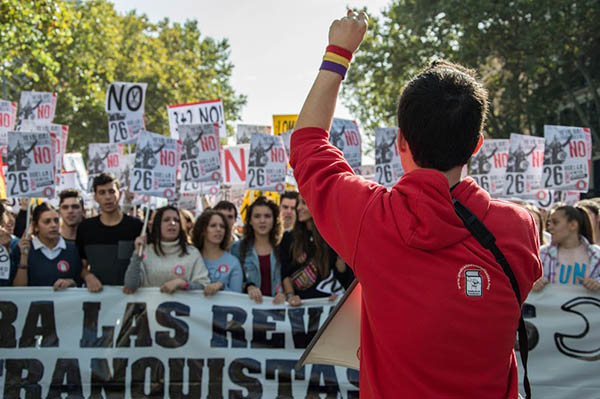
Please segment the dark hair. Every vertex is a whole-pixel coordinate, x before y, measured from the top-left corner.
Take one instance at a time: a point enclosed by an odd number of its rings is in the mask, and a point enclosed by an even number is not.
[[[235,218],[237,219],[238,214],[237,207],[232,202],[224,200],[221,200],[211,209],[216,210],[234,210]]]
[[[400,97],[397,111],[400,133],[408,144],[414,161],[420,167],[446,171],[454,167],[466,164],[471,156],[481,136],[487,110],[487,91],[477,80],[473,71],[447,61],[441,60],[434,62],[415,77],[407,84]]]
[[[6,211],[6,207],[3,199],[2,201],[1,199],[0,204],[0,223],[3,227],[4,225],[4,215]]]
[[[208,209],[203,212],[198,218],[195,223],[192,232],[192,241],[195,246],[201,251],[203,249],[204,243],[205,234],[211,218],[216,215],[221,218],[225,226],[225,232],[223,240],[220,244],[220,248],[224,250],[228,249],[231,238],[231,230],[225,216],[221,213],[213,209]]]
[[[298,200],[299,194],[297,191],[283,191],[285,192],[281,194],[280,198],[280,202],[284,199],[288,198],[286,199]]]
[[[326,279],[330,273],[330,248],[318,231],[313,219],[302,222],[296,217],[296,222],[290,233],[292,242],[290,248],[290,254],[295,263],[302,263],[297,260],[301,259],[303,255],[309,253],[310,246],[311,242],[310,238],[312,232],[313,242],[315,249],[315,254],[312,258],[313,263],[317,268],[321,278]],[[299,196],[296,208],[303,197]],[[310,231],[307,223],[312,223],[312,228]]]
[[[41,216],[44,212],[50,211],[54,211],[58,213],[56,209],[50,204],[46,202],[42,202],[42,203],[36,206],[33,210],[31,214],[32,221],[33,225],[37,225]]]
[[[595,242],[594,238],[594,233],[591,222],[590,217],[586,210],[581,206],[577,205],[573,206],[560,204],[552,209],[552,212],[563,211],[566,217],[569,222],[575,220],[578,224],[578,234],[586,238],[591,245]]]
[[[93,192],[96,193],[96,190],[98,186],[103,185],[114,182],[118,190],[119,188],[119,180],[113,174],[109,173],[101,173],[93,179]]]
[[[79,191],[75,189],[66,189],[62,191],[61,191],[59,195],[59,206],[62,205],[63,201],[68,198],[76,198],[79,202],[82,208],[84,208],[84,201]],[[94,190],[95,192],[95,187]]]
[[[255,237],[255,233],[253,228],[250,223],[254,209],[258,206],[265,206],[271,210],[273,217],[273,226],[269,234],[269,241],[272,247],[275,248],[279,245],[283,232],[283,228],[280,216],[280,211],[278,206],[273,200],[261,195],[248,207],[245,216],[243,232],[244,237],[240,243],[240,260],[243,265],[248,247],[249,247],[254,243]]]
[[[180,216],[178,209],[172,206],[166,206],[156,209],[152,225],[152,231],[148,237],[148,243],[152,244],[156,254],[163,256],[165,256],[165,254],[161,243],[162,239],[161,226],[163,214],[168,210],[173,210],[179,218]],[[178,237],[179,245],[181,249],[179,256],[183,256],[188,254],[187,247],[187,238],[180,221],[180,231]]]

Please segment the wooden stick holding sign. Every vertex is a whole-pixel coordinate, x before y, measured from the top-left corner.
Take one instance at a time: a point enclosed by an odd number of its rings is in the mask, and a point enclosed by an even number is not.
[[[141,235],[144,237],[146,236],[146,232],[149,218],[150,211],[150,207],[146,207],[146,212],[145,214],[143,227]],[[140,247],[138,254],[138,256],[142,257],[143,247]]]

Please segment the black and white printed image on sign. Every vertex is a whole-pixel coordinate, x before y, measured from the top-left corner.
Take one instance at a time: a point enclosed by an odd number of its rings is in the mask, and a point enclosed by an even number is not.
[[[0,280],[8,280],[10,277],[10,259],[8,251],[6,247],[2,246],[0,246]]]
[[[535,191],[541,188],[541,183],[544,153],[544,138],[526,135],[512,133],[510,136],[510,144],[505,177],[504,196],[509,197],[519,197],[532,194]]]
[[[63,167],[63,156],[67,146],[69,126],[41,121],[26,121],[28,120],[22,122],[21,126],[21,130],[32,132],[46,132],[50,134],[54,144],[54,154],[56,165],[56,170],[61,171]]]
[[[249,144],[252,133],[271,134],[271,126],[263,125],[256,125],[238,124],[236,132],[236,142],[239,146],[239,144]]]
[[[375,128],[375,148],[376,152],[375,179],[377,183],[387,187],[391,187],[396,184],[404,173],[401,162],[400,157],[396,143],[397,135],[397,128]]]
[[[130,179],[130,192],[134,193],[143,194],[170,199],[175,198],[176,190],[176,175],[179,164],[181,145],[178,140],[154,133],[144,131],[139,135],[136,147],[135,159],[133,168]]]
[[[180,125],[178,130],[182,147],[180,165],[182,182],[220,182],[222,177],[221,170],[220,148],[219,135],[219,125],[215,123],[213,124],[204,124]]]
[[[331,128],[329,141],[335,146],[343,152],[344,157],[356,174],[361,174],[362,161],[360,132],[355,121],[343,119],[334,118]]]
[[[222,101],[219,99],[187,104],[169,105],[167,108],[171,138],[179,139],[178,126],[190,124],[198,124],[219,123],[219,137],[227,137],[225,125],[224,113]]]
[[[88,160],[87,165],[88,169],[89,181],[88,189],[92,191],[92,180],[98,175],[102,173],[109,173],[113,174],[118,178],[120,172],[121,154],[122,152],[120,144],[102,143],[90,143],[88,146]]]
[[[13,132],[8,133],[8,147],[6,184],[7,196],[12,197],[38,197],[53,198],[55,193],[55,164],[54,153],[50,133],[22,132]]]
[[[589,188],[589,184],[590,174],[588,169],[591,158],[591,136],[590,129],[579,127],[555,126],[545,125],[544,130],[545,145],[544,162],[542,180],[543,187],[547,189],[558,190],[566,190],[587,192]]]
[[[504,191],[504,184],[509,152],[510,139],[486,139],[477,153],[472,156],[468,164],[468,173],[477,183],[481,187],[493,196],[502,196]]]
[[[8,132],[14,130],[16,118],[17,110],[17,104],[14,102],[4,100],[0,100],[0,157],[6,157],[6,152]]]
[[[114,82],[109,85],[106,93],[105,104],[105,111],[110,114],[117,113],[136,113],[143,114],[145,105],[145,96],[147,83],[119,82]]]
[[[66,153],[63,157],[63,167],[66,172],[75,172],[77,175],[77,181],[78,185],[74,187],[79,190],[85,192],[88,186],[88,176],[84,161],[81,153]]]
[[[57,97],[57,93],[44,92],[22,91],[19,104],[18,116],[19,124],[23,121],[33,121],[52,122],[55,114]]]
[[[251,189],[265,191],[270,191],[283,192],[285,188],[286,172],[288,160],[282,138],[277,136],[255,133],[251,135],[250,150],[246,180],[246,189]]]
[[[137,137],[142,130],[145,130],[145,121],[142,113],[111,113],[109,116],[108,128],[109,140],[110,143],[126,144],[131,144],[137,142]]]

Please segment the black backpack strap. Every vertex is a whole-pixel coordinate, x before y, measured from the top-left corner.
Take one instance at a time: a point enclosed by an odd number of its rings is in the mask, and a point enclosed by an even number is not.
[[[465,206],[453,197],[453,202],[456,213],[463,222],[465,226],[478,242],[486,249],[490,250],[501,267],[509,279],[520,308],[522,303],[519,286],[514,274],[505,257],[495,243],[496,239],[483,223]],[[526,329],[522,315],[521,315],[518,328],[519,348],[524,371],[523,383],[527,399],[531,399],[531,390],[527,372],[528,348],[528,342]]]

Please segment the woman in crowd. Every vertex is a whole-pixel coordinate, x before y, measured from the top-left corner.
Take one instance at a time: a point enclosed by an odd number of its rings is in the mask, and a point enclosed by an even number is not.
[[[243,275],[240,263],[237,258],[227,251],[231,237],[231,231],[226,219],[220,212],[213,210],[206,210],[197,219],[192,232],[192,240],[195,246],[200,250],[208,271],[211,283],[204,287],[204,293],[208,296],[216,294],[220,290],[224,290],[238,292],[242,292]]]
[[[239,259],[246,278],[246,287],[249,298],[257,303],[262,303],[262,296],[272,296],[275,304],[284,303],[285,297],[281,288],[281,268],[278,257],[277,250],[281,237],[283,228],[279,213],[279,208],[275,202],[264,196],[259,196],[248,208],[245,215],[244,238],[234,243],[231,249],[232,253]]]
[[[590,291],[600,291],[600,247],[593,244],[594,238],[592,226],[587,212],[580,206],[559,205],[550,212],[548,219],[548,230],[553,238],[551,244],[543,246],[540,251],[540,256],[544,270],[544,274],[533,286],[533,291],[540,291],[549,283],[568,285],[582,285]]]
[[[58,213],[50,204],[42,203],[35,208],[32,213],[32,222],[30,226],[32,233],[26,231],[18,244],[18,250],[13,250],[11,254],[13,264],[18,265],[16,271],[13,282],[13,286],[51,286],[57,290],[81,285],[80,275],[82,267],[80,257],[75,244],[66,242],[60,235]]]
[[[353,282],[354,276],[352,271],[324,240],[318,231],[308,208],[302,197],[299,197],[296,209],[297,214],[296,223],[293,229],[284,235],[280,246],[280,259],[282,267],[283,287],[288,303],[293,306],[299,306],[302,299],[328,297],[332,300]]]
[[[123,292],[130,294],[134,292],[140,287],[160,287],[160,291],[171,294],[177,290],[187,290],[200,289],[209,283],[208,273],[200,253],[197,249],[188,244],[186,236],[182,228],[178,210],[172,206],[165,206],[154,212],[154,216],[148,239],[144,233],[135,239],[135,250],[125,275]]]

